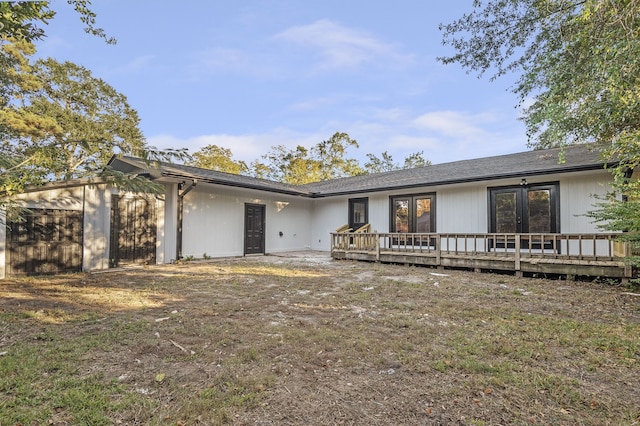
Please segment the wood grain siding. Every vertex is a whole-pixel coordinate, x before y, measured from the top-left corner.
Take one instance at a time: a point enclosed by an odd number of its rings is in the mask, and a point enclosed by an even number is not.
[[[114,195],[112,197],[111,211],[110,262],[112,267],[130,263],[155,264],[156,258],[157,224],[157,214],[155,200],[151,197],[129,197]]]
[[[14,221],[6,223],[7,275],[44,274],[53,274],[67,272],[79,272],[82,268],[83,224],[83,211],[71,210],[45,209],[30,209],[25,213],[23,222]]]

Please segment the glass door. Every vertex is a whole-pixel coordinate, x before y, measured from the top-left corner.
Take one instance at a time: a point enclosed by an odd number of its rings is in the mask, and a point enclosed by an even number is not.
[[[519,233],[539,233],[546,234],[559,232],[558,220],[559,214],[558,183],[550,184],[496,188],[490,189],[490,233],[497,233],[512,234]],[[506,247],[514,247],[514,242],[509,240]],[[523,240],[523,244],[528,244],[528,240]],[[541,247],[541,243],[537,243],[537,248]],[[544,247],[547,248],[547,242]]]

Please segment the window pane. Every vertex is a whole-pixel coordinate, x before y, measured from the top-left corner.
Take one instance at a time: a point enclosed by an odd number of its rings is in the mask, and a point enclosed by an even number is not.
[[[409,200],[395,200],[394,204],[395,226],[395,232],[399,232],[404,233],[409,232],[409,222],[408,218],[409,208]]]
[[[517,222],[516,199],[516,192],[504,192],[495,194],[496,233],[517,233]]]
[[[357,224],[366,222],[365,215],[366,207],[365,209],[365,204],[362,202],[355,202],[353,205],[353,215],[352,222]]]
[[[421,199],[416,199],[416,232],[421,233],[425,233],[432,232],[431,227],[431,198],[423,198]]]
[[[551,233],[551,213],[550,190],[534,190],[528,192],[528,205],[529,233]]]

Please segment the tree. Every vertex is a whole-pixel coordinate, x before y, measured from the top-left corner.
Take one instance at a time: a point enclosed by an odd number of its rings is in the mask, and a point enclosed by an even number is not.
[[[204,147],[192,155],[193,159],[188,163],[192,166],[228,173],[246,175],[249,170],[247,164],[243,161],[234,161],[232,158],[232,153],[230,149],[211,144]]]
[[[259,161],[252,162],[252,167],[258,171],[254,176],[286,183],[299,185],[315,181],[313,177],[318,175],[317,165],[309,156],[309,150],[299,144],[295,149],[288,150],[284,145],[273,146],[265,155],[260,158],[267,160],[266,164]]]
[[[355,159],[346,158],[346,152],[349,147],[358,147],[357,141],[350,138],[347,133],[336,132],[329,140],[322,141],[309,149],[303,146],[299,145],[294,149],[289,150],[283,145],[272,147],[268,153],[262,156],[262,160],[267,160],[266,164],[259,161],[252,162],[251,167],[254,171],[253,176],[298,185],[360,174],[365,173]]]
[[[375,155],[370,153],[365,155],[368,157],[369,161],[364,164],[365,170],[369,173],[380,173],[387,172],[400,169],[399,164],[393,161],[393,157],[387,151],[383,151],[380,158]]]
[[[35,52],[34,42],[44,37],[45,33],[41,26],[54,17],[55,13],[49,1],[20,1],[16,2],[0,2],[0,208],[11,206],[11,197],[28,185],[36,185],[53,176],[75,177],[89,174],[128,190],[139,192],[160,192],[162,188],[143,177],[127,175],[104,167],[108,156],[114,153],[129,153],[139,155],[149,163],[175,158],[186,159],[186,150],[158,150],[146,146],[138,127],[137,113],[128,106],[126,99],[101,80],[92,78],[88,70],[71,63],[59,64],[52,60],[39,63],[37,67],[30,63],[29,56]],[[91,9],[91,0],[67,0],[85,25],[85,32],[103,39],[107,44],[115,44],[116,40],[106,35],[104,31],[96,26],[96,15]],[[89,99],[90,94],[82,93],[84,89],[94,90],[93,94],[103,98]]]
[[[0,207],[6,206],[10,197],[19,192],[28,184],[37,184],[41,182],[35,170],[39,168],[39,157],[20,150],[15,142],[19,137],[44,137],[51,134],[60,133],[62,129],[54,118],[25,110],[25,98],[41,87],[42,82],[34,73],[28,56],[35,54],[34,42],[44,37],[45,33],[41,26],[53,18],[55,13],[48,1],[20,1],[18,2],[0,2],[0,163]],[[67,0],[79,14],[80,18],[86,25],[85,31],[102,38],[108,43],[115,43],[115,39],[108,38],[102,29],[95,26],[95,15],[90,8],[91,2],[87,0]]]
[[[351,147],[359,148],[359,146],[356,140],[349,137],[348,133],[340,132],[335,132],[330,139],[319,143],[311,149],[312,159],[317,163],[317,176],[313,177],[314,181],[324,181],[337,178],[359,175],[365,173],[355,159],[349,159],[345,157],[347,149]]]
[[[431,165],[431,161],[425,159],[423,155],[424,154],[423,150],[415,153],[411,154],[405,158],[404,163],[402,169],[409,169],[428,166]]]
[[[52,9],[50,1],[6,1],[0,3],[0,36],[4,38],[10,38],[31,42],[43,38],[45,34],[43,29],[37,25],[46,24],[55,17],[55,11]],[[81,21],[86,25],[85,32],[103,39],[109,44],[115,44],[116,40],[112,37],[108,37],[102,28],[96,27],[96,14],[91,10],[91,0],[67,0],[68,4],[73,7],[78,14]]]
[[[439,58],[444,64],[459,63],[469,71],[481,75],[491,70],[493,79],[510,72],[520,73],[513,90],[519,96],[519,106],[526,105],[523,116],[532,148],[543,148],[591,141],[607,161],[619,162],[619,166],[611,168],[615,180],[614,191],[607,201],[599,205],[600,212],[594,218],[607,221],[606,229],[640,232],[639,210],[630,211],[623,203],[622,194],[628,199],[638,199],[640,194],[636,180],[628,178],[627,169],[638,168],[640,139],[640,0],[491,0],[485,3],[474,0],[474,11],[451,23],[439,26],[443,32],[443,43],[456,48],[453,56]]]
[[[39,159],[35,165],[45,175],[50,175],[57,180],[93,176],[102,171],[113,154],[119,153],[140,156],[145,146],[144,138],[139,128],[139,119],[137,113],[128,103],[126,97],[102,80],[92,76],[90,71],[83,67],[70,62],[60,63],[52,59],[38,60],[33,68],[34,74],[42,83],[40,88],[24,97],[26,104],[22,109],[27,113],[52,119],[59,126],[59,130],[40,135],[16,138],[10,142],[16,145],[15,150],[27,156]]]
[[[409,169],[419,167],[423,167],[431,164],[431,162],[424,159],[422,151],[411,154],[405,158],[404,163],[402,166],[394,161],[392,156],[387,151],[383,151],[380,158],[373,154],[367,154],[369,161],[365,163],[365,170],[369,173],[376,173],[387,172],[397,170]]]

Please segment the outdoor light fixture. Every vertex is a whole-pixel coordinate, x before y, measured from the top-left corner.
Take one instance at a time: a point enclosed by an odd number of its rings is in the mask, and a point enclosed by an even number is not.
[[[527,185],[527,181],[526,178],[523,178],[520,183],[521,186],[525,186]]]

